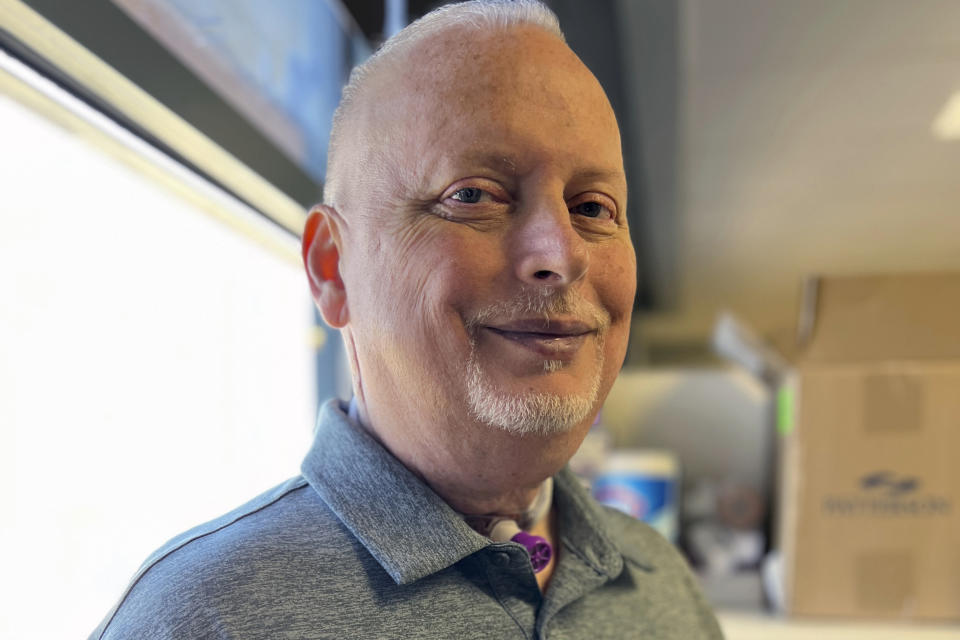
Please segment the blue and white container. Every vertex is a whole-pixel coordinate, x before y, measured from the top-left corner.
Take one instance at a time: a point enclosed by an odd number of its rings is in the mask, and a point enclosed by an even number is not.
[[[592,489],[594,497],[601,503],[620,510],[649,524],[671,542],[676,542],[678,533],[678,502],[680,494],[680,465],[675,455],[667,451],[636,449],[632,450],[618,450],[610,454],[601,472],[595,477]]]

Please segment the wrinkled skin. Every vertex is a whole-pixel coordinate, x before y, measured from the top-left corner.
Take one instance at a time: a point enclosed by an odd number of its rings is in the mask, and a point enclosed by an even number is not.
[[[541,481],[563,466],[579,445],[621,367],[626,349],[635,285],[635,258],[626,222],[626,188],[617,123],[601,87],[576,56],[555,36],[531,26],[489,34],[453,27],[413,46],[389,72],[379,72],[349,124],[352,130],[337,208],[321,206],[312,211],[304,236],[304,256],[314,296],[326,321],[344,332],[363,424],[395,455],[458,510],[475,513],[517,510],[527,506]],[[589,414],[560,434],[517,436],[477,420],[466,402],[466,367],[474,340],[474,356],[485,377],[503,394],[583,394],[599,378],[599,391]],[[584,329],[559,356],[562,366],[546,372],[543,351],[514,338],[524,333],[517,317],[486,317],[480,327],[469,327],[479,312],[530,291],[565,294],[587,302],[607,326],[576,313],[552,319],[554,326]]]

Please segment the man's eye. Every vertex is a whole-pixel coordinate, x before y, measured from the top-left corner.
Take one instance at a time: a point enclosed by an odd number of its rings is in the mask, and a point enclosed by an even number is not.
[[[593,201],[587,201],[571,207],[570,212],[590,218],[613,219],[613,213],[608,207],[599,202]]]
[[[453,199],[464,203],[471,204],[480,202],[486,194],[483,190],[475,187],[467,187],[459,189],[450,196]]]

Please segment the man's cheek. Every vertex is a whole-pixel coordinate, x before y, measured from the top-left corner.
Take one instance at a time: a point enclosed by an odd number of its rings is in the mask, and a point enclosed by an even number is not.
[[[605,256],[601,256],[598,262],[593,263],[598,266],[595,272],[594,282],[602,302],[609,313],[613,322],[629,322],[631,317],[636,287],[636,268],[632,254],[624,250],[619,250]]]

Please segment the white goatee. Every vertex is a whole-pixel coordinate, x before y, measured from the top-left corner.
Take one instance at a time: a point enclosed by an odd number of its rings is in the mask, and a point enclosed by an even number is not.
[[[528,316],[532,314],[543,315],[548,319],[555,314],[572,314],[589,321],[599,328],[595,336],[597,360],[596,370],[591,377],[589,386],[580,394],[558,394],[530,391],[518,393],[505,391],[497,387],[486,368],[480,363],[475,336],[471,338],[470,351],[466,374],[467,395],[471,414],[481,422],[516,435],[536,434],[549,435],[567,432],[587,419],[598,397],[603,360],[603,344],[605,332],[609,324],[609,316],[581,297],[570,294],[545,295],[538,293],[527,293],[514,300],[485,308],[475,314],[467,323],[471,333],[491,320]],[[546,375],[559,371],[566,365],[560,360],[545,360],[543,366]]]

